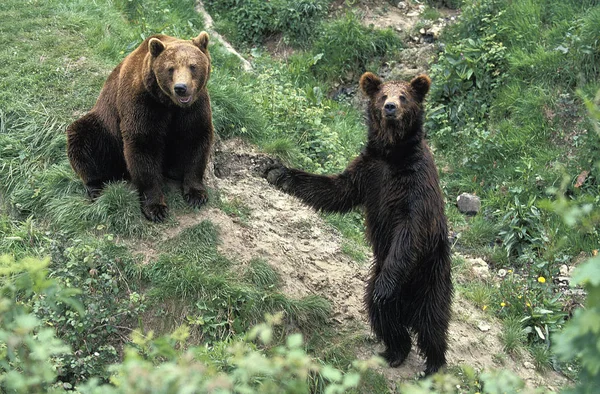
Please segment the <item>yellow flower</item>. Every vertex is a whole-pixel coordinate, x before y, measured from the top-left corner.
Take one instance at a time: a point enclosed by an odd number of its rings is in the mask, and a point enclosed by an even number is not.
[[[593,256],[597,256],[598,255],[598,251],[599,250],[596,249],[592,250],[592,254]]]
[[[526,304],[527,307],[531,307],[531,305],[528,301]]]
[[[510,273],[514,272],[510,269],[506,272]]]
[[[501,307],[505,307],[506,305],[506,303],[504,302],[502,302],[500,303]]]
[[[538,277],[538,282],[541,283],[545,283],[546,281],[546,280],[543,276],[539,276],[541,277]]]
[[[518,295],[517,298],[520,299],[522,298],[522,295]]]
[[[484,311],[487,309],[487,305],[484,305],[482,308],[483,312]]]

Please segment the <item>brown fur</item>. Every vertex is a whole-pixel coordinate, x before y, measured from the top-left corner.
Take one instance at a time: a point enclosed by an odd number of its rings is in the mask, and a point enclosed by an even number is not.
[[[426,75],[418,76],[409,83],[398,81],[384,82],[373,73],[365,73],[360,80],[360,87],[369,99],[367,111],[369,131],[367,147],[341,174],[324,176],[275,165],[265,171],[267,180],[319,210],[331,212],[346,212],[357,206],[365,207],[367,234],[373,248],[374,262],[366,289],[365,302],[373,330],[386,347],[383,355],[392,367],[397,367],[404,361],[411,349],[410,330],[416,334],[418,344],[426,358],[426,374],[433,373],[445,364],[452,289],[450,266],[450,253],[443,199],[433,157],[424,139],[422,125],[423,101],[431,83]]]
[[[210,73],[211,61],[207,46],[209,37],[207,33],[203,32],[192,40],[183,40],[163,35],[156,35],[148,38],[113,70],[106,81],[95,105],[90,112],[70,125],[67,130],[68,154],[72,167],[82,179],[90,196],[96,198],[107,181],[130,178],[138,190],[144,215],[150,220],[163,221],[168,211],[162,190],[163,174],[181,181],[184,197],[192,206],[199,206],[207,200],[203,178],[213,138],[212,116],[209,96],[206,87]]]

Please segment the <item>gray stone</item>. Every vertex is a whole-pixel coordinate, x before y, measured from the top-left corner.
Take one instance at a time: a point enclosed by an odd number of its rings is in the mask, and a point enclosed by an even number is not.
[[[489,267],[487,263],[483,259],[479,258],[470,258],[466,260],[470,267],[472,273],[475,277],[480,278],[486,280],[490,278]]]
[[[478,196],[467,193],[462,193],[457,199],[457,205],[460,212],[469,215],[476,215],[480,211],[481,207],[481,201]]]
[[[397,8],[402,9],[406,9],[408,6],[406,2],[405,1],[401,1],[397,3]]]

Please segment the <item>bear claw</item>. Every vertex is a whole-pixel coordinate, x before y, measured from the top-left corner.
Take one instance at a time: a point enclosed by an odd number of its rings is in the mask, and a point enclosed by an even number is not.
[[[149,204],[142,207],[142,211],[144,215],[147,219],[156,223],[163,222],[166,218],[168,214],[168,207],[163,204]]]
[[[200,207],[208,201],[208,196],[206,190],[193,189],[188,190],[183,196],[186,202],[193,207],[196,208]]]
[[[399,352],[393,352],[388,349],[388,350],[379,353],[379,355],[385,359],[388,363],[391,368],[396,368],[402,365],[406,359],[408,354],[403,354]]]

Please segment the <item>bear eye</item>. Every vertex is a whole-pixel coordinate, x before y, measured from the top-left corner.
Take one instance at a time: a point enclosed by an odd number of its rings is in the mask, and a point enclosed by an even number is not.
[[[406,103],[407,101],[406,97],[404,95],[400,95],[399,98],[401,102],[402,103]]]
[[[174,72],[174,68],[172,67],[171,66],[168,70],[169,74],[170,75],[172,76]]]
[[[196,66],[194,65],[190,65],[189,68],[191,72],[195,72],[196,70]]]

